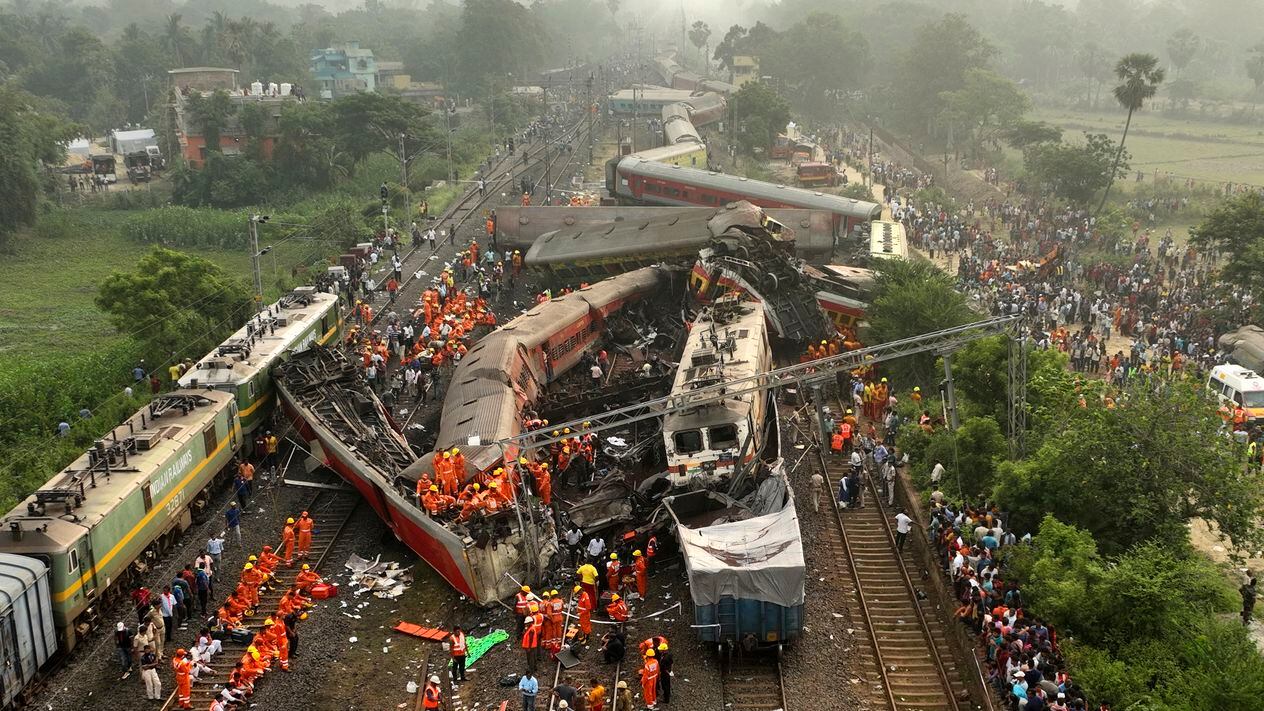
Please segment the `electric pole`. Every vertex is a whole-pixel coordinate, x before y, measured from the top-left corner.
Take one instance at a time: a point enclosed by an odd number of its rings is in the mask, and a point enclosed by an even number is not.
[[[545,196],[544,205],[550,204],[551,198],[551,162],[549,158],[549,136],[548,129],[549,115],[548,96],[549,82],[545,81],[543,88],[543,94],[544,114],[541,128],[544,145],[544,150],[543,155],[545,167]]]
[[[592,92],[594,77],[591,72],[586,81],[587,97],[587,103],[586,110],[588,114],[588,133],[589,155],[589,166],[593,161],[593,120],[594,108],[592,98]]]
[[[406,190],[409,184],[408,167],[409,158],[406,152],[405,143],[405,133],[399,133],[399,151],[401,167],[401,186]]]
[[[449,180],[455,181],[452,165],[451,138],[451,124],[450,126],[451,113],[455,110],[455,106],[445,101],[444,114],[445,119],[446,141],[446,152],[447,172]]]
[[[258,225],[261,222],[267,222],[269,216],[251,215],[248,222],[250,242],[251,259],[254,287],[254,305],[256,314],[262,311],[262,282],[260,264],[260,257],[263,252],[259,249]]]

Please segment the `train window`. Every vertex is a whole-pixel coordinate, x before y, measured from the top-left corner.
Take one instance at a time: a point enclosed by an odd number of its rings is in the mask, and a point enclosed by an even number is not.
[[[257,390],[255,384],[253,380],[247,382],[247,387],[248,397],[252,400],[255,398]]]
[[[723,449],[734,448],[739,444],[738,439],[738,432],[736,424],[727,424],[709,428],[710,449]]]
[[[703,450],[702,435],[700,430],[686,430],[677,432],[673,436],[673,441],[677,452],[683,454],[691,454]]]
[[[214,452],[218,444],[216,431],[214,423],[205,429],[203,433],[204,441],[204,448],[205,456],[208,457]]]
[[[76,549],[71,549],[70,551],[68,565],[68,573],[72,574],[79,570],[79,557]]]
[[[147,514],[152,508],[152,496],[150,487],[151,485],[148,481],[142,488],[142,493],[144,509]]]

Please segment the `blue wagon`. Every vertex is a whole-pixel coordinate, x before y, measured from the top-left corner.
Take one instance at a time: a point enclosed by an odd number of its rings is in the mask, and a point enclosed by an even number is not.
[[[782,475],[768,478],[761,485],[753,507],[745,507],[720,493],[700,491],[668,498],[668,509],[677,522],[677,532],[688,575],[698,638],[727,654],[740,646],[743,651],[770,650],[780,654],[785,645],[797,639],[803,630],[805,567],[799,524],[794,502]]]

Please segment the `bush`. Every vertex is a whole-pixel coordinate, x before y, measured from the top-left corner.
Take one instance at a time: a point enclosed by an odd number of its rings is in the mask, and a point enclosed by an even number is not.
[[[244,212],[228,212],[216,209],[170,206],[143,211],[127,220],[122,227],[122,233],[134,242],[172,247],[185,247],[231,249],[245,249],[248,241],[248,214]]]

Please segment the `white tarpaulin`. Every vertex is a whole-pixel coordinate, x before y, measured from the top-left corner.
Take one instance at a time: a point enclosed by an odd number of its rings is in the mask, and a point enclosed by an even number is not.
[[[686,563],[692,597],[696,606],[716,604],[721,598],[752,599],[788,607],[803,605],[805,593],[805,563],[798,520],[793,500],[789,499],[787,505],[777,512],[741,521],[733,521],[697,529],[677,525],[677,529]]]

